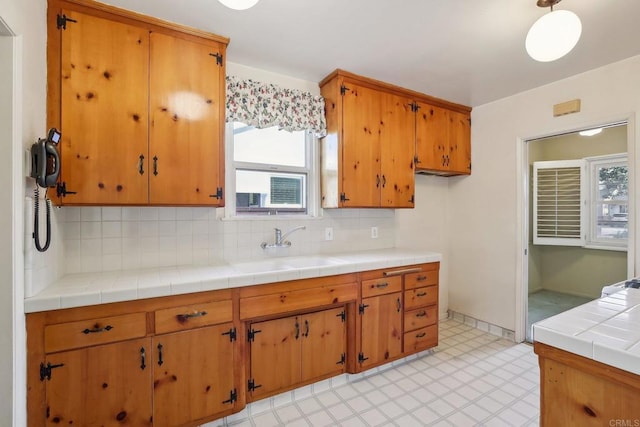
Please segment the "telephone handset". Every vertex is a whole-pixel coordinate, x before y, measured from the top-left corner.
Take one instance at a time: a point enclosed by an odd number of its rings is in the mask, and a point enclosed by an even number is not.
[[[55,187],[60,171],[60,157],[56,145],[59,143],[61,135],[57,129],[51,127],[46,139],[40,139],[35,143],[31,147],[32,164],[31,177],[35,178],[37,185],[44,188],[46,187]]]
[[[39,236],[39,187],[47,188],[56,186],[60,170],[60,157],[56,146],[60,142],[61,134],[57,129],[51,128],[48,133],[47,138],[39,140],[31,146],[31,153],[32,163],[30,176],[36,179],[36,185],[34,192],[34,226],[33,237],[37,251],[43,252],[48,249],[51,241],[51,202],[47,197],[45,191],[46,215],[46,242],[44,246],[41,246]]]

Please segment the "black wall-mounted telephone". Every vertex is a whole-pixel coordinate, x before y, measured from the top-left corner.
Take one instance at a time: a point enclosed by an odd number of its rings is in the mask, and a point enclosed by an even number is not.
[[[34,191],[34,227],[33,236],[36,249],[41,252],[46,251],[49,247],[51,240],[51,204],[45,193],[46,213],[46,242],[44,246],[40,245],[39,232],[39,187],[47,188],[56,186],[60,170],[60,157],[56,146],[60,142],[61,134],[57,129],[51,128],[48,133],[47,138],[39,140],[31,146],[31,177],[35,178],[37,184]]]
[[[36,179],[36,183],[41,187],[55,187],[60,171],[60,157],[56,147],[60,140],[61,134],[57,129],[51,127],[46,139],[40,139],[32,145],[31,150],[32,167],[30,176]]]

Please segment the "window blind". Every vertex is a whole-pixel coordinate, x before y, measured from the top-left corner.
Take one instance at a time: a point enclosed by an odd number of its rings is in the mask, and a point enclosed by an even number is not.
[[[583,191],[585,169],[583,160],[534,162],[533,177],[534,189],[533,194],[534,244],[549,245],[582,246],[584,242],[584,189]]]

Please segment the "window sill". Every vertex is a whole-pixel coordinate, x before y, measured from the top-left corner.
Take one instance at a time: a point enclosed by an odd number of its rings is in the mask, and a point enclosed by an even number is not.
[[[623,252],[627,252],[628,250],[626,246],[615,246],[602,244],[595,242],[593,243],[589,243],[584,246],[585,249],[604,250]]]

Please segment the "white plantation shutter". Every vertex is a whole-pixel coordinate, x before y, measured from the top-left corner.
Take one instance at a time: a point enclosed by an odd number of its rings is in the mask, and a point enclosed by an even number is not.
[[[585,198],[585,160],[564,160],[562,161],[554,161],[534,162],[533,167],[533,215],[534,223],[533,238],[534,244],[547,245],[584,246],[585,240],[584,202]]]

